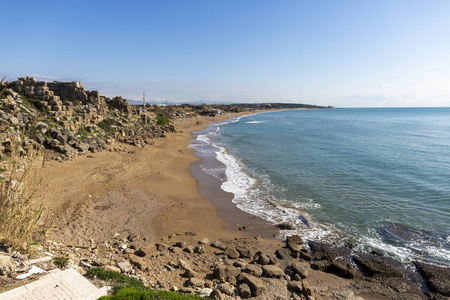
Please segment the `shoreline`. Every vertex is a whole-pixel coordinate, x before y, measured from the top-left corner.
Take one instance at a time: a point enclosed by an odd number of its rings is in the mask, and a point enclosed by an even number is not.
[[[192,132],[205,129],[209,122],[220,122],[242,114],[230,114],[217,117],[213,120],[209,117],[199,117],[200,124],[196,124],[196,119],[182,119],[175,122],[177,133],[168,133],[165,139],[155,139],[153,145],[142,148],[121,144],[112,145],[107,151],[76,157],[72,160],[63,163],[55,161],[47,162],[43,172],[43,184],[35,197],[37,201],[42,201],[47,208],[47,213],[55,222],[56,229],[51,238],[55,242],[74,245],[108,244],[118,238],[126,240],[129,235],[137,234],[147,243],[155,243],[162,242],[170,245],[182,236],[183,241],[195,245],[200,239],[205,237],[211,240],[233,241],[239,244],[255,243],[256,250],[271,251],[285,246],[283,242],[268,236],[257,240],[253,239],[259,229],[256,225],[255,230],[239,231],[236,224],[241,224],[243,219],[252,216],[240,210],[231,202],[232,196],[217,187],[216,194],[222,194],[217,200],[226,199],[227,203],[224,208],[216,207],[214,202],[209,200],[207,195],[201,195],[199,190],[201,183],[192,176],[200,159],[194,155],[195,150],[187,146],[191,144]],[[309,285],[324,295],[345,291],[366,294],[362,286],[354,290],[350,287],[354,281],[310,268]],[[235,219],[227,219],[227,214],[232,217],[237,209],[246,216]],[[210,253],[217,252],[210,246],[205,246],[205,250]],[[331,254],[333,249],[320,250]]]

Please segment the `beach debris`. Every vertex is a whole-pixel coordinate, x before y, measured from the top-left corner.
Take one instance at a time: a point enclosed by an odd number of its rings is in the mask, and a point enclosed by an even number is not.
[[[33,265],[27,273],[16,276],[16,279],[24,279],[34,274],[37,274],[46,272],[46,271],[38,267]]]

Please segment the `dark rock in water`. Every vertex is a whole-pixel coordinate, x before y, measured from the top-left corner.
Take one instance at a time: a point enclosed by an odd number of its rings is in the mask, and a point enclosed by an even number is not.
[[[450,297],[450,268],[436,266],[415,261],[414,264],[418,270],[425,280],[425,282],[429,290],[435,293],[445,296]]]
[[[275,225],[281,230],[294,230],[295,228],[291,225],[287,223],[282,223]]]
[[[353,257],[355,261],[369,276],[381,279],[394,278],[402,278],[406,275],[400,270],[401,266],[401,263],[393,259],[384,257],[380,257],[375,255],[369,254],[360,254]]]
[[[309,245],[314,257],[318,260],[326,260],[330,262],[332,262],[338,257],[349,257],[351,252],[349,248],[343,247],[335,247],[331,245],[325,243],[315,242],[310,241],[308,244]]]
[[[304,243],[304,242],[301,237],[300,237],[297,235],[291,235],[293,236],[288,236],[286,239],[286,243],[288,243],[299,244],[299,245]]]

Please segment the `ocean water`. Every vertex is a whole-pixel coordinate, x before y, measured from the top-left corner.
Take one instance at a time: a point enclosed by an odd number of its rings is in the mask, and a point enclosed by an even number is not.
[[[367,109],[297,110],[257,114],[230,120],[226,122],[211,125],[208,129],[195,133],[196,139],[192,146],[203,160],[200,166],[203,171],[218,178],[222,189],[235,195],[233,201],[240,209],[275,223],[291,223],[297,233],[308,240],[320,240],[339,244],[348,243],[356,245],[356,250],[370,251],[377,250],[402,261],[427,260],[450,265],[450,108],[373,108]],[[280,237],[294,232],[285,230],[280,232]]]

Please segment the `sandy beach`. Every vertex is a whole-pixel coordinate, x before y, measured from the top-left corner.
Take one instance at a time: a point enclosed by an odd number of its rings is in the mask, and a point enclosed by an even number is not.
[[[56,228],[55,235],[57,239],[68,243],[83,244],[92,239],[99,241],[108,241],[115,233],[124,234],[136,233],[154,243],[171,234],[192,231],[212,239],[227,238],[243,235],[227,225],[223,218],[219,217],[218,209],[207,199],[199,195],[197,182],[191,175],[191,164],[199,160],[188,147],[193,131],[204,129],[209,122],[222,121],[240,114],[228,114],[213,118],[205,117],[194,118],[180,119],[175,121],[177,133],[168,133],[166,138],[155,140],[153,145],[142,148],[121,144],[113,144],[105,151],[78,157],[62,163],[53,160],[46,163],[43,173],[43,184],[37,195],[37,201],[42,201],[47,208],[48,216],[54,223]],[[236,216],[241,220],[251,216],[226,203],[220,211],[221,217]],[[231,201],[230,196],[218,191],[219,200],[225,198]],[[245,232],[245,234],[265,234],[260,232]]]

